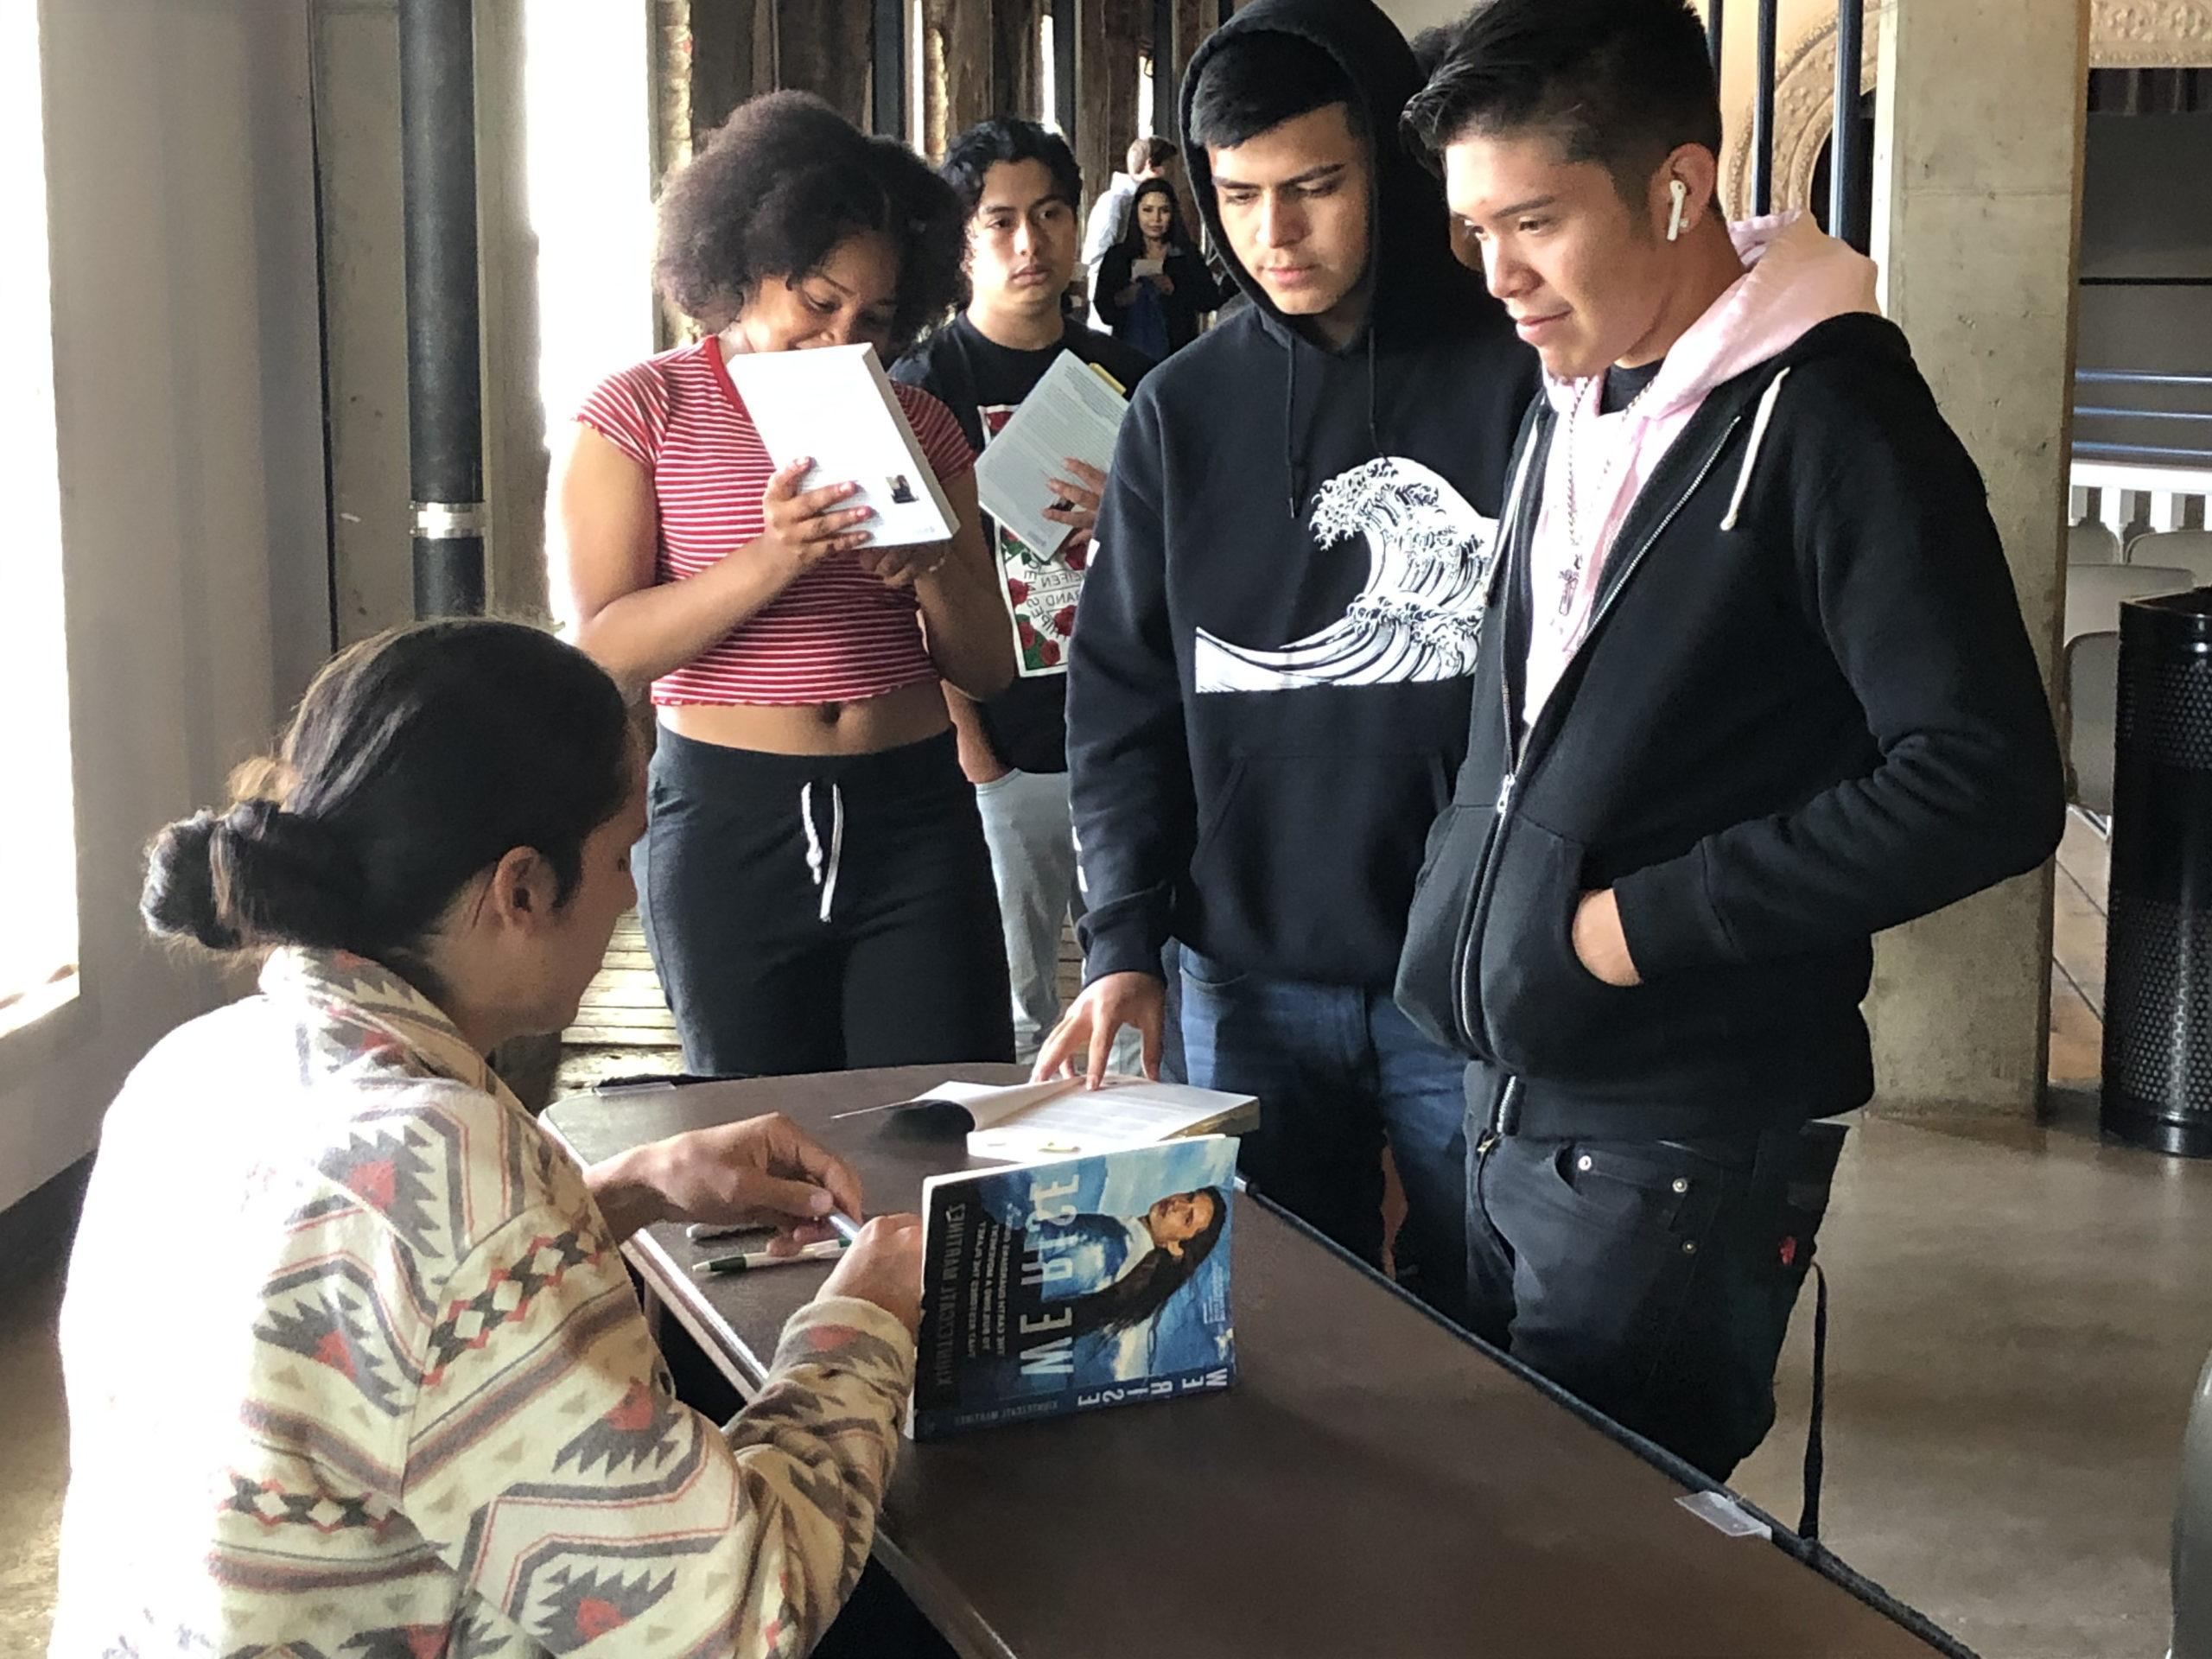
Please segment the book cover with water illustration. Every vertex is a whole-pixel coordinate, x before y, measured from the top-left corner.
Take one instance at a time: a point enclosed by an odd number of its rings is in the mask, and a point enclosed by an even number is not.
[[[1235,1376],[1230,1252],[1236,1140],[1213,1135],[1099,1154],[933,1178],[926,1183],[924,1302],[911,1433],[925,1440],[976,1427],[1227,1388]]]

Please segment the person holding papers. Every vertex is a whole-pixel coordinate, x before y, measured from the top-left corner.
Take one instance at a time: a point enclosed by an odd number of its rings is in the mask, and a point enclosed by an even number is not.
[[[864,1195],[849,1169],[776,1116],[683,1134],[581,1168],[508,1091],[486,1058],[503,1041],[566,1026],[635,891],[627,866],[646,810],[641,748],[616,685],[582,654],[539,629],[480,620],[431,623],[352,646],[310,685],[278,756],[242,772],[240,798],[168,826],[153,844],[141,906],[155,935],[259,966],[259,991],[181,1027],[137,1065],[107,1116],[71,1260],[59,1335],[72,1440],[52,1654],[589,1655],[613,1659],[708,1653],[754,1659],[810,1651],[866,1563],[913,1376],[924,1230],[914,1216],[870,1220],[787,1330],[753,1402],[723,1427],[679,1402],[618,1247],[640,1228],[671,1220],[780,1226],[785,1251],[830,1238],[829,1212],[859,1213]]]
[[[1027,1063],[1058,1017],[1058,947],[1066,918],[1081,913],[1068,805],[1065,712],[1066,653],[1104,474],[1076,458],[1054,455],[1033,482],[1049,545],[1024,539],[1005,523],[984,521],[1004,600],[999,622],[1020,654],[1015,678],[1001,694],[979,703],[949,685],[945,690],[964,771],[981,807],[1011,972],[1015,1050]],[[968,212],[968,301],[963,311],[902,358],[891,371],[894,380],[925,390],[951,410],[970,443],[980,450],[1000,431],[1056,363],[1069,356],[1102,370],[1124,392],[1135,387],[1152,361],[1119,340],[1064,320],[1058,302],[1075,262],[1079,170],[1064,140],[1033,122],[1001,117],[969,129],[950,145],[942,171]],[[1140,1060],[1133,1040],[1124,1047],[1121,1070],[1134,1070]]]
[[[648,830],[640,848],[641,918],[693,1072],[766,1074],[1014,1058],[1006,968],[986,845],[940,687],[984,700],[1007,686],[1014,660],[994,566],[979,532],[970,444],[943,404],[919,390],[893,388],[921,454],[880,468],[886,517],[926,481],[905,469],[926,464],[959,525],[950,543],[876,546],[855,479],[816,475],[804,456],[772,460],[727,366],[747,355],[868,344],[887,358],[948,308],[959,283],[961,207],[945,185],[899,143],[863,137],[817,99],[776,92],[745,104],[661,194],[658,277],[669,300],[699,322],[706,337],[612,377],[584,404],[557,496],[561,576],[575,640],[628,688],[650,688],[659,721]],[[880,423],[890,404],[861,375],[851,385]]]
[[[1126,233],[1129,206],[1140,184],[1156,177],[1177,184],[1181,162],[1173,143],[1159,137],[1145,137],[1132,141],[1125,155],[1127,171],[1114,173],[1106,188],[1096,199],[1084,230],[1080,258],[1095,283],[1097,270],[1108,250]]]
[[[1397,114],[1419,82],[1407,42],[1372,0],[1255,0],[1202,44],[1183,83],[1187,167],[1212,237],[1250,302],[1154,372],[1122,423],[1068,678],[1071,794],[1086,899],[1086,989],[1039,1054],[1042,1071],[1102,1074],[1119,1029],[1158,1033],[1163,1018],[1162,939],[1181,941],[1182,1039],[1191,1083],[1259,1097],[1262,1126],[1242,1141],[1240,1166],[1253,1186],[1370,1262],[1382,1260],[1386,1136],[1409,1205],[1394,1255],[1402,1279],[1447,1314],[1459,1309],[1465,1271],[1462,1065],[1451,1049],[1415,1030],[1389,996],[1426,831],[1448,796],[1469,730],[1469,683],[1512,438],[1535,385],[1535,368],[1478,278],[1453,260],[1439,193],[1396,142]]]
[[[1205,315],[1219,305],[1222,291],[1185,230],[1173,188],[1162,179],[1141,184],[1132,202],[1128,233],[1107,252],[1101,263],[1096,303],[1100,315],[1121,340],[1161,359],[1195,340]]]

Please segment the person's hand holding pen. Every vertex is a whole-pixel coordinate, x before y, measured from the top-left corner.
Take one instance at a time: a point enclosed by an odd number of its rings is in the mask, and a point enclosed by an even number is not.
[[[601,1208],[620,1238],[660,1221],[689,1221],[716,1226],[773,1226],[778,1231],[767,1249],[780,1253],[840,1236],[828,1219],[835,1212],[855,1216],[862,1211],[861,1185],[851,1169],[779,1114],[693,1131],[637,1147],[591,1168],[585,1176]]]
[[[1107,480],[1105,473],[1071,456],[1063,459],[1067,476],[1053,476],[1047,481],[1055,493],[1054,504],[1044,511],[1043,516],[1052,522],[1070,526],[1072,531],[1063,544],[1062,552],[1082,552],[1090,545]]]
[[[913,1332],[919,1317],[922,1228],[918,1217],[886,1216],[861,1224],[853,1218],[863,1214],[861,1185],[854,1171],[779,1113],[759,1117],[683,1134],[632,1149],[588,1169],[585,1179],[619,1240],[659,1221],[684,1221],[717,1228],[773,1227],[766,1252],[779,1256],[833,1241],[847,1244],[820,1294],[856,1296],[886,1309]]]

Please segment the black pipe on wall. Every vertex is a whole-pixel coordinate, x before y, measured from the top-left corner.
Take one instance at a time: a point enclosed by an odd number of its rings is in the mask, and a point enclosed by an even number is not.
[[[1722,68],[1725,0],[1708,0],[1707,10],[1707,23],[1709,50],[1716,81]]]
[[[410,478],[413,518],[413,587],[417,617],[481,613],[486,597],[472,0],[399,0],[406,322],[409,372]]]
[[[1077,144],[1080,102],[1078,46],[1080,25],[1077,0],[1051,0],[1053,40],[1054,118],[1062,135],[1072,149]]]
[[[1152,78],[1154,88],[1153,124],[1154,135],[1173,141],[1179,139],[1178,79],[1173,71],[1174,36],[1174,10],[1173,0],[1153,0]]]
[[[906,62],[906,21],[904,0],[874,0],[872,22],[872,129],[876,135],[905,140],[908,130]]]
[[[1777,0],[1759,0],[1757,8],[1757,65],[1754,92],[1751,210],[1757,217],[1772,213],[1772,185],[1777,69]]]
[[[1863,43],[1861,0],[1839,0],[1834,134],[1831,146],[1829,227],[1831,235],[1856,248],[1867,246],[1869,207],[1855,188],[1863,160],[1859,151],[1862,142],[1859,116]]]

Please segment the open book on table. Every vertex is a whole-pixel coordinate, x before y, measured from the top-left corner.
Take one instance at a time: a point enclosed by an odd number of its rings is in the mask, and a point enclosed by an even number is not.
[[[1109,1076],[1100,1090],[1088,1090],[1080,1077],[1003,1086],[946,1080],[911,1100],[840,1115],[906,1111],[959,1113],[969,1128],[966,1148],[972,1156],[1020,1160],[1046,1157],[1096,1154],[1201,1135],[1244,1132],[1259,1127],[1256,1097],[1130,1077]]]
[[[925,1185],[924,1299],[910,1433],[920,1440],[981,1427],[1224,1389],[1235,1377],[1230,1247],[1236,1141],[1207,1135],[1101,1154],[932,1177]]]

